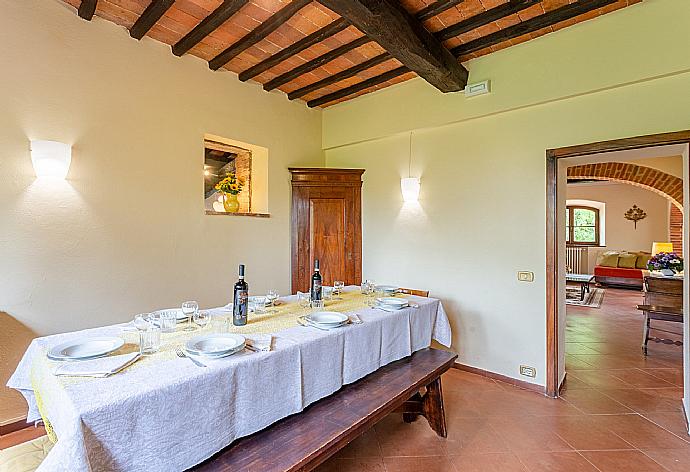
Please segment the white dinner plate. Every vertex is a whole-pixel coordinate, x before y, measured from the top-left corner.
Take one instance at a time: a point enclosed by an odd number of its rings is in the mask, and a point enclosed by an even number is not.
[[[379,303],[377,301],[376,308],[386,311],[391,312],[399,311],[407,307],[405,306],[398,306]]]
[[[387,305],[395,307],[401,307],[399,308],[405,307],[408,305],[408,301],[404,299],[391,297],[383,297],[381,298],[377,298],[377,302],[380,304]]]
[[[119,337],[94,337],[77,340],[69,341],[55,346],[49,350],[48,357],[53,360],[82,360],[95,358],[104,356],[118,349],[124,345],[124,340]]]
[[[185,346],[186,350],[193,354],[211,356],[218,356],[236,350],[244,348],[246,340],[243,336],[232,333],[216,333],[197,336],[188,341]]]
[[[188,351],[185,347],[184,351],[189,355],[196,356],[209,359],[217,359],[227,357],[243,350],[245,346],[241,345],[234,349],[228,350],[230,351],[220,353],[212,354],[206,354],[195,352]]]
[[[155,311],[150,314],[155,315],[161,314],[159,313],[174,312],[175,314],[177,324],[178,323],[184,322],[188,320],[188,315],[185,315],[180,308],[175,308],[171,309],[164,309]],[[156,324],[158,323],[153,323]]]
[[[397,292],[399,288],[395,286],[385,285],[378,285],[374,288],[378,291],[381,291],[385,293],[393,293]]]
[[[337,312],[324,311],[320,312],[313,313],[307,316],[307,320],[311,322],[319,325],[330,326],[339,326],[348,322],[349,320],[348,316]]]

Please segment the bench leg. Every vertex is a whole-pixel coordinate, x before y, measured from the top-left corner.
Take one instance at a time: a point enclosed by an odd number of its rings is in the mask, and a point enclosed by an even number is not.
[[[404,422],[409,423],[415,422],[419,415],[418,413],[410,412],[405,412],[402,414]],[[410,399],[410,401],[416,402],[420,402],[420,404],[423,400],[423,399],[419,392],[416,392]]]
[[[410,423],[416,420],[419,415],[424,416],[433,430],[441,437],[447,437],[447,432],[440,377],[439,377],[426,386],[426,393],[422,396],[417,392],[407,401],[395,411],[402,413],[404,422]]]
[[[643,337],[643,342],[642,347],[644,356],[647,356],[648,351],[647,348],[648,343],[649,339],[650,321],[649,315],[646,311],[644,314]]]
[[[441,437],[447,437],[447,432],[441,385],[441,379],[439,376],[427,386],[427,391],[423,398],[423,407],[424,415],[432,429]]]

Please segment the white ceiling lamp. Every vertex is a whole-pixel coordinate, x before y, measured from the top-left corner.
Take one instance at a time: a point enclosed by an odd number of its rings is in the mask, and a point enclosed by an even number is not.
[[[65,179],[69,170],[71,159],[71,146],[61,142],[41,140],[31,140],[30,144],[32,164],[37,177],[45,177]]]
[[[408,166],[408,177],[404,178],[401,178],[401,190],[403,198],[405,202],[414,202],[418,201],[420,189],[420,179],[417,177],[412,177],[411,174],[412,146],[412,132],[410,132],[409,137]]]

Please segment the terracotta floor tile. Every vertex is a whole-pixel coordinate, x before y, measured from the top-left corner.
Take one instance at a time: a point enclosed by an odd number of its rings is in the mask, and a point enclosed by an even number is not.
[[[456,470],[451,460],[446,457],[386,457],[384,460],[385,467],[387,472],[417,472],[421,471],[428,472],[455,472]]]
[[[673,387],[674,385],[659,378],[641,369],[613,369],[606,372],[628,384],[640,388],[654,388]],[[650,369],[648,370],[652,371],[655,369]]]
[[[375,431],[372,429],[361,436],[357,438],[345,447],[336,453],[334,457],[345,458],[356,458],[377,457],[381,457],[381,451]]]
[[[616,401],[603,393],[596,390],[586,390],[571,390],[564,392],[562,396],[564,400],[585,413],[590,414],[615,414],[634,413],[631,409]]]
[[[565,352],[571,354],[598,354],[599,352],[589,347],[588,347],[587,343],[565,342]]]
[[[511,453],[496,453],[492,454],[464,454],[457,456],[450,456],[449,458],[458,472],[487,472],[491,471],[502,472],[527,472],[526,468],[517,457],[517,456]]]
[[[676,412],[651,412],[642,414],[644,417],[663,428],[675,434],[685,440],[690,440],[690,436],[688,433],[688,427],[684,418],[683,415]]]
[[[607,428],[626,441],[639,449],[645,448],[650,449],[681,449],[688,446],[688,443],[643,417],[638,415],[605,415],[600,420],[600,424]]]
[[[640,451],[596,451],[592,452],[583,452],[582,455],[598,468],[602,472],[645,472],[666,471],[666,469],[651,459]]]
[[[422,418],[412,423],[406,423],[402,420],[401,415],[389,415],[374,427],[383,457],[414,456],[447,456],[446,440],[437,436],[429,426],[426,420]]]
[[[545,453],[518,454],[519,459],[527,468],[531,472],[598,472],[598,470],[585,458],[577,452],[551,452]]]
[[[680,415],[682,411],[682,404],[679,399],[669,398],[663,395],[664,392],[660,392],[654,389],[607,389],[601,391],[610,397],[634,411],[639,413],[659,411],[678,412]]]
[[[671,472],[687,472],[690,468],[690,448],[674,450],[662,449],[664,450],[642,450],[648,456]]]
[[[486,418],[457,418],[449,418],[447,422],[448,430],[448,435],[446,444],[446,448],[449,455],[470,454],[503,453],[510,451],[502,439],[491,426]]]
[[[332,458],[314,470],[317,472],[387,472],[383,463],[383,458],[365,458],[359,459],[337,458]]]
[[[602,450],[625,449],[634,449],[634,447],[622,439],[605,426],[600,415],[588,415],[576,417],[562,417],[554,418],[554,425],[555,431],[564,441],[577,450]]]
[[[555,418],[531,417],[494,417],[489,420],[491,425],[512,452],[537,451],[549,452],[562,451],[570,451],[574,449],[569,445],[556,434],[556,428],[550,424]]]
[[[660,368],[658,369],[644,369],[644,373],[645,372],[653,376],[661,379],[674,385],[674,386],[681,387],[683,386],[683,374],[682,369],[666,368]]]
[[[618,370],[581,370],[576,373],[577,378],[594,388],[630,388],[632,385],[613,374],[622,371]],[[646,374],[640,371],[641,376]],[[653,377],[649,376],[654,380],[658,380]]]

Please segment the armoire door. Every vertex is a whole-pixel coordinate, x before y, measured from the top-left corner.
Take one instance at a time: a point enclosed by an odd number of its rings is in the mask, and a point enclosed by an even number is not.
[[[335,280],[342,280],[348,285],[360,285],[361,278],[361,176],[364,171],[360,169],[291,168],[292,182],[292,291],[308,291],[315,259],[319,259],[324,285],[332,285]]]

